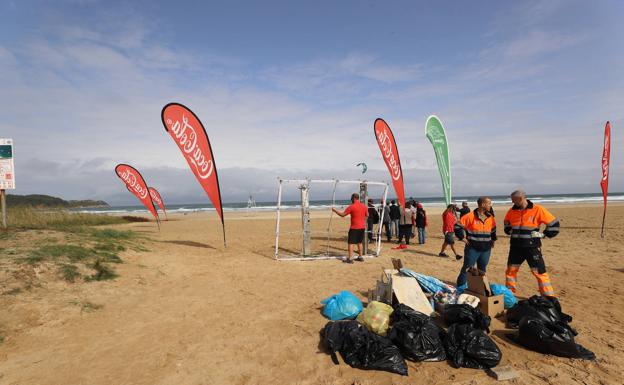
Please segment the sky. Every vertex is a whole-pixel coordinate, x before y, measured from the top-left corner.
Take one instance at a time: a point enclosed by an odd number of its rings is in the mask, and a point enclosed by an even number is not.
[[[604,123],[612,121],[611,191],[624,191],[624,22],[624,1],[472,1],[468,2],[360,1],[238,1],[208,2],[60,0],[54,1],[0,1],[0,137],[14,139],[17,194],[43,193],[70,199],[102,199],[112,204],[138,204],[114,173],[114,165],[127,162],[140,170],[150,186],[157,187],[166,203],[202,203],[208,200],[159,118],[163,105],[178,101],[193,110],[203,122],[212,144],[224,202],[246,201],[250,193],[259,201],[276,200],[278,178],[358,179],[391,181],[373,134],[373,122],[379,116],[388,122],[397,140],[408,197],[443,196],[433,150],[423,132],[427,117],[434,113],[444,122],[449,143],[454,195],[504,195],[520,187],[530,194],[599,192]],[[356,163],[366,162],[369,170],[363,177]],[[284,198],[294,198],[298,191],[293,188]]]

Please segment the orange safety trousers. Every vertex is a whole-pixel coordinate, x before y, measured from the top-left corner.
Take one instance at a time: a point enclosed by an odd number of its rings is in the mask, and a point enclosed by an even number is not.
[[[538,268],[531,268],[531,271],[537,281],[539,290],[542,296],[548,296],[553,297],[555,296],[554,289],[550,280],[549,276],[547,272],[539,273]],[[520,266],[511,264],[507,266],[506,275],[506,286],[515,294],[517,290],[517,276]]]

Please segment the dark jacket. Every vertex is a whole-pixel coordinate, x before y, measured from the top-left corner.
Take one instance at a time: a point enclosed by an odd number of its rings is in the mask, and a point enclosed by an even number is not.
[[[368,221],[372,222],[374,224],[378,224],[379,222],[379,214],[377,210],[374,205],[370,205],[369,203],[368,208]]]
[[[417,209],[416,216],[416,226],[419,228],[425,228],[427,225],[427,220],[426,213],[424,209]]]
[[[390,216],[391,220],[399,220],[401,215],[401,211],[398,205],[394,204],[392,204],[389,206],[390,210]]]

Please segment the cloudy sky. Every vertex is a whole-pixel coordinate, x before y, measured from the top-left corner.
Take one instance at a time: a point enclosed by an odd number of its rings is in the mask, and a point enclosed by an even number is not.
[[[44,193],[71,199],[104,199],[113,204],[137,203],[113,172],[116,163],[128,163],[141,170],[150,185],[158,188],[167,203],[201,203],[207,199],[160,121],[160,109],[171,100],[186,104],[202,119],[212,143],[224,202],[244,201],[251,192],[259,201],[276,199],[276,177],[359,178],[358,162],[368,163],[368,180],[389,180],[373,134],[373,119],[383,117],[394,131],[403,163],[407,196],[442,196],[433,150],[423,133],[426,116],[436,113],[445,124],[450,145],[454,195],[506,193],[521,186],[530,193],[599,192],[600,160],[604,122],[613,122],[611,191],[624,191],[624,22],[624,1],[472,1],[468,2],[360,1],[225,1],[221,2],[169,1],[6,1],[0,0],[0,136],[15,139],[17,194]]]

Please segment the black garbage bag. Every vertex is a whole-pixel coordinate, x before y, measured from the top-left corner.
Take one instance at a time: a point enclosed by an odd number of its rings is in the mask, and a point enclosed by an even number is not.
[[[525,316],[520,322],[517,340],[518,343],[527,348],[541,353],[554,355],[562,357],[577,358],[592,360],[596,358],[594,353],[580,345],[575,343],[574,335],[567,325],[562,322],[552,323],[535,317]]]
[[[407,375],[408,371],[406,363],[398,348],[388,339],[375,334],[371,332],[364,326],[355,321],[328,322],[321,332],[321,337],[325,345],[331,352],[333,362],[338,365],[338,361],[335,352],[339,352],[346,363],[353,367],[362,369],[383,370],[403,375]]]
[[[457,323],[462,324],[469,324],[479,329],[487,331],[489,334],[489,327],[491,322],[491,318],[481,312],[479,308],[474,308],[467,304],[450,304],[445,306],[444,311],[444,319],[447,325],[452,325]]]
[[[442,361],[446,359],[446,355],[443,343],[445,332],[433,322],[429,316],[414,310],[408,306],[401,304],[394,307],[394,311],[391,316],[392,326],[388,336],[393,343],[398,347],[405,358],[414,361]]]
[[[474,327],[470,324],[465,324],[455,323],[449,327],[446,338],[444,342],[448,358],[452,366],[456,368],[462,367],[480,369],[486,369],[494,367],[498,365],[502,358],[502,353],[494,341],[482,330]]]
[[[514,306],[507,311],[507,326],[511,328],[518,328],[520,322],[524,317],[528,316],[540,319],[546,322],[555,323],[562,322],[566,324],[572,321],[572,317],[562,312],[560,303],[555,297],[546,297],[535,295],[526,300],[521,300]],[[576,335],[576,331],[568,326],[573,334]]]

